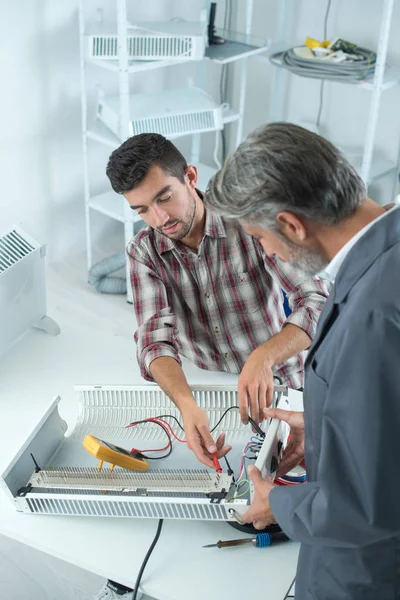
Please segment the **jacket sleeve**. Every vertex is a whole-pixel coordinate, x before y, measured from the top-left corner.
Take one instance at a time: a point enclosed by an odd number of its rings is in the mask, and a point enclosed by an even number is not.
[[[341,547],[359,547],[371,544],[400,533],[400,512],[397,492],[400,454],[400,391],[398,373],[400,362],[400,311],[392,317],[373,311],[353,324],[345,335],[327,386],[327,397],[321,420],[321,442],[316,481],[286,488],[274,488],[270,495],[271,508],[279,524],[289,537],[307,544],[317,544]],[[310,411],[319,398],[307,398]]]
[[[319,318],[330,292],[331,286],[327,281],[323,281],[315,277],[311,277],[299,269],[274,257],[269,257],[265,255],[264,262],[266,269],[285,292],[292,312],[285,321],[284,325],[290,323],[295,325],[302,329],[313,339],[315,335],[316,328]]]
[[[131,269],[131,279],[133,294],[133,302],[137,320],[138,328],[135,333],[134,337],[137,344],[137,358],[143,379],[153,381],[149,369],[151,362],[157,358],[164,356],[172,357],[181,365],[176,342],[176,318],[170,307],[166,288],[155,266],[147,256],[140,253],[135,253],[131,250],[129,254]]]

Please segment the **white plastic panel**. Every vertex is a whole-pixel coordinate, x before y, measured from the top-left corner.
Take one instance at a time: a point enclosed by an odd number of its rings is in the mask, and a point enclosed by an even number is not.
[[[134,95],[130,97],[130,109],[129,132],[130,136],[142,133],[158,133],[170,138],[185,135],[223,129],[223,119],[222,108],[208,95],[203,90],[193,87],[178,89],[154,93]],[[119,137],[120,118],[119,111],[119,98],[114,96],[106,97],[100,92],[97,107],[97,118],[110,130]]]
[[[234,509],[238,512],[245,512],[247,503],[242,500],[227,502],[223,501],[219,504],[212,504],[209,500],[189,499],[160,498],[156,499],[150,498],[143,499],[114,497],[105,498],[92,496],[84,496],[76,497],[69,495],[54,494],[50,495],[29,494],[26,498],[18,498],[18,504],[21,511],[30,513],[39,514],[71,516],[101,517],[150,518],[155,519],[164,518],[169,519],[226,521],[234,519],[228,510]]]
[[[37,323],[46,313],[45,264],[45,247],[41,246],[21,230],[15,227],[0,237],[0,356],[33,325]]]
[[[180,20],[165,22],[152,22],[138,23],[133,27],[129,25],[126,38],[128,59],[138,61],[167,60],[179,59],[200,60],[204,57],[206,45],[206,24],[201,22],[189,22]],[[86,55],[88,59],[115,60],[119,59],[117,28],[116,24],[109,23],[86,35]]]
[[[165,434],[160,427],[146,424],[126,429],[126,426],[132,422],[164,414],[171,414],[181,421],[180,412],[161,389],[154,385],[130,386],[86,386],[82,385],[74,387],[79,396],[79,414],[77,423],[70,437],[82,440],[88,433],[103,439],[131,440],[137,438],[144,440],[162,440]],[[198,405],[207,412],[211,430],[218,423],[226,409],[238,405],[237,392],[236,386],[192,386],[193,395]],[[238,410],[234,409],[228,412],[221,423],[212,434],[216,437],[221,432],[225,432],[228,441],[236,437],[241,437],[248,433],[248,427],[242,424]],[[179,438],[184,434],[177,424],[173,419],[169,419],[172,429]]]
[[[0,274],[19,262],[25,257],[32,253],[38,246],[31,243],[22,232],[16,229],[12,229],[0,237]]]

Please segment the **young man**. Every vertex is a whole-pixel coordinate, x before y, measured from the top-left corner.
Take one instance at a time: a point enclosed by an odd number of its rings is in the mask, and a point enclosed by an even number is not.
[[[129,139],[112,153],[107,168],[107,173],[114,191],[124,195],[130,205],[149,226],[134,238],[128,248],[131,267],[134,304],[138,325],[135,335],[138,359],[144,379],[156,381],[178,407],[182,415],[187,444],[204,464],[213,467],[212,452],[223,457],[229,450],[222,434],[215,444],[211,436],[206,415],[196,404],[182,369],[179,354],[183,355],[203,369],[241,373],[238,386],[242,421],[247,422],[249,408],[254,419],[259,422],[262,417],[262,409],[271,403],[275,374],[294,389],[302,386],[303,352],[310,345],[320,313],[327,296],[327,287],[295,268],[268,257],[257,243],[231,220],[227,221],[205,210],[202,194],[197,188],[197,171],[195,166],[187,165],[183,156],[171,142],[157,134],[142,134]],[[284,314],[281,288],[287,293],[293,313],[286,319]]]
[[[397,476],[400,464],[400,412],[398,371],[400,360],[400,209],[386,210],[367,197],[363,182],[341,153],[323,138],[290,123],[272,123],[256,131],[243,142],[212,181],[207,194],[206,207],[226,217],[239,219],[245,231],[260,243],[267,254],[301,266],[313,274],[326,267],[326,274],[335,284],[324,310],[305,365],[304,415],[266,408],[264,416],[280,418],[291,425],[291,438],[280,466],[280,474],[285,473],[303,457],[305,427],[305,456],[308,480],[305,484],[281,488],[263,480],[257,468],[249,469],[255,488],[255,499],[244,519],[260,529],[276,520],[289,537],[302,542],[296,581],[296,597],[300,600],[379,600],[400,598],[400,519]]]

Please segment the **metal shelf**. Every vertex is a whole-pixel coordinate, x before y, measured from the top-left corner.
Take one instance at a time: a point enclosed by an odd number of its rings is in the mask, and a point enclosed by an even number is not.
[[[400,83],[400,67],[394,67],[386,66],[381,87],[381,91],[384,91],[393,87]],[[374,91],[374,86],[373,79],[370,79],[359,83],[359,86],[363,89],[370,91]]]
[[[90,208],[116,220],[123,223],[128,222],[136,222],[141,221],[141,217],[127,206],[127,201],[123,195],[117,194],[111,190],[104,193],[91,197],[88,203]]]
[[[225,110],[223,110],[222,116],[223,122],[224,124],[228,124],[236,121],[240,119],[241,119],[242,115],[241,114],[238,110],[229,108]]]
[[[270,42],[264,39],[252,35],[248,35],[230,31],[221,30],[217,30],[216,35],[226,40],[224,44],[211,45],[206,48],[205,54],[205,58],[221,64],[225,64],[229,63],[263,53],[268,49]]]
[[[142,61],[129,61],[128,73],[134,73],[156,69],[193,62],[191,59],[183,58],[182,59],[166,60]],[[117,73],[119,70],[118,60],[85,59],[86,63]]]

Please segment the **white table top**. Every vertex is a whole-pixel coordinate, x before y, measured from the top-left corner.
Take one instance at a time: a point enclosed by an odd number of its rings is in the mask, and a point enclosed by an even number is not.
[[[56,319],[63,331],[55,339],[40,331],[32,330],[13,347],[0,361],[0,471],[6,467],[57,394],[61,395],[60,414],[68,422],[75,422],[77,407],[73,384],[129,384],[142,382],[134,354],[135,350],[132,333],[135,326],[133,310],[121,297],[100,296],[82,284],[73,287],[63,271],[51,272],[48,296],[49,315]],[[221,597],[244,598],[268,591],[269,600],[282,600],[290,586],[295,574],[299,545],[293,542],[281,543],[266,549],[253,548],[203,549],[202,545],[225,539],[242,537],[241,533],[224,523],[181,521],[166,520],[160,539],[147,566],[142,582],[142,590],[159,600],[187,600],[189,590],[191,600],[207,598],[213,600]],[[0,533],[73,564],[132,587],[139,568],[156,531],[157,520],[33,516],[18,513],[4,494],[0,491]],[[205,383],[205,374],[207,383],[233,383],[237,377],[225,374],[201,371],[192,365],[185,364],[185,371],[191,383]]]

